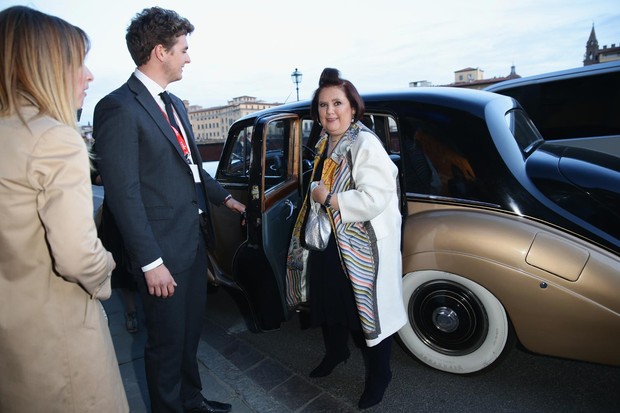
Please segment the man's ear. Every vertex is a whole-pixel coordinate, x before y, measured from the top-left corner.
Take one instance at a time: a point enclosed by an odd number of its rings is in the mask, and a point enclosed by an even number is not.
[[[156,58],[156,59],[160,61],[164,61],[166,56],[167,52],[165,48],[162,44],[157,44],[153,49],[151,56]]]

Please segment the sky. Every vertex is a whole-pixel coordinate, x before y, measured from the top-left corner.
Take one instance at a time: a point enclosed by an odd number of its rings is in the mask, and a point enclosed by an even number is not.
[[[88,89],[80,124],[90,124],[95,105],[103,97],[126,81],[135,68],[127,50],[124,36],[131,19],[144,8],[155,6],[172,9],[190,20],[196,30],[188,37],[191,63],[185,66],[182,80],[169,85],[167,89],[194,105],[205,107],[223,106],[236,97],[248,95],[269,103],[286,103],[297,99],[295,86],[290,74],[297,68],[303,75],[299,88],[300,100],[311,98],[323,67],[335,67],[363,93],[408,88],[410,82],[425,80],[436,86],[454,82],[454,72],[469,67],[483,69],[485,79],[507,76],[513,64],[519,76],[527,76],[582,66],[586,43],[594,25],[600,47],[620,44],[620,2],[616,0],[434,0],[422,2],[418,0],[326,0],[301,1],[279,0],[162,0],[157,2],[138,0],[38,0],[22,1],[0,0],[0,9],[15,5],[25,5],[62,18],[86,31],[92,43],[86,62],[95,78]]]

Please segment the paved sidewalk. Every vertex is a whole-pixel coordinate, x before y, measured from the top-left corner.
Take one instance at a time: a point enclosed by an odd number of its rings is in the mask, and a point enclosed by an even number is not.
[[[204,397],[232,404],[232,413],[287,413],[352,412],[351,407],[330,395],[304,377],[292,371],[277,361],[260,352],[250,345],[205,319],[205,325],[199,346],[198,354]],[[115,291],[110,299],[103,303],[109,318],[110,328],[131,413],[145,413],[150,412],[144,368],[144,346],[146,338],[143,314],[140,307],[138,311],[139,331],[131,335],[125,330],[123,305],[119,294]]]
[[[110,299],[103,303],[109,318],[110,329],[116,352],[118,361],[130,408],[131,413],[145,413],[150,412],[144,367],[144,346],[146,339],[146,335],[143,312],[138,308],[139,320],[139,331],[134,334],[128,333],[125,328],[123,304],[119,294],[115,291]],[[239,392],[221,380],[216,374],[212,367],[206,364],[207,359],[211,366],[215,366],[219,369],[226,369],[225,361],[222,356],[207,344],[205,340],[201,340],[198,354],[202,383],[204,389],[203,393],[207,398],[229,403],[233,406],[232,412],[244,413],[269,411],[261,408],[250,408],[248,403]],[[259,398],[260,403],[265,402]]]

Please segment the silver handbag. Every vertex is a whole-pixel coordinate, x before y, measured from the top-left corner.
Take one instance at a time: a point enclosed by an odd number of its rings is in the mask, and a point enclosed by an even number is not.
[[[331,232],[331,226],[328,213],[318,202],[312,202],[308,214],[305,227],[305,247],[308,249],[318,251],[323,251],[327,246]]]

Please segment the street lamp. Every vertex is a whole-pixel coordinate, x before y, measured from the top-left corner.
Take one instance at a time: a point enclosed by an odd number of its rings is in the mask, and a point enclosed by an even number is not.
[[[301,83],[303,74],[296,68],[292,74],[291,75],[292,82],[296,85],[297,99],[298,102],[299,100],[299,83]]]

